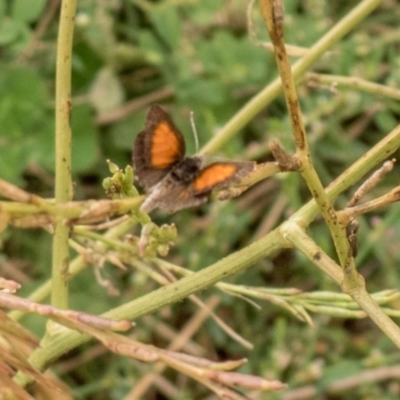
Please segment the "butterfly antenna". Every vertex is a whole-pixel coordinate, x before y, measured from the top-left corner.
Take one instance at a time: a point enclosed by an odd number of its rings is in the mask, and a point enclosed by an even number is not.
[[[192,110],[190,113],[190,120],[194,137],[195,143],[195,154],[197,154],[199,150],[199,144],[197,132],[194,119],[194,113]]]

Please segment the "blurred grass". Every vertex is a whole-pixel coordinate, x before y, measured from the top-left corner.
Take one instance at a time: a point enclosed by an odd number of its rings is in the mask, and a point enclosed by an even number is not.
[[[148,94],[161,93],[156,101],[165,105],[185,135],[190,155],[195,151],[189,121],[189,111],[194,110],[200,143],[205,144],[242,105],[277,75],[272,54],[253,44],[248,37],[245,5],[239,1],[161,1],[117,0],[106,2],[82,0],[78,3],[73,61],[73,178],[76,183],[76,199],[104,198],[101,180],[108,175],[107,158],[122,166],[130,163],[130,151],[135,136],[142,128],[149,105]],[[400,395],[400,386],[395,379],[355,386],[345,393],[327,394],[329,384],[367,368],[396,365],[399,361],[393,346],[369,320],[351,320],[315,315],[313,329],[272,304],[264,303],[259,311],[241,299],[223,295],[217,312],[226,322],[254,345],[254,350],[249,352],[232,340],[213,322],[209,320],[193,340],[206,350],[206,356],[221,359],[247,357],[250,363],[241,370],[287,382],[291,389],[310,385],[320,391],[313,398],[330,399],[397,399]],[[58,13],[52,14],[51,2],[14,0],[0,2],[0,177],[44,197],[52,197],[54,152],[54,67]],[[399,122],[399,101],[348,88],[336,89],[329,85],[310,86],[304,81],[299,87],[299,95],[316,168],[326,186]],[[223,203],[214,202],[199,209],[183,211],[175,215],[156,214],[156,222],[173,222],[178,226],[179,238],[168,259],[194,271],[220,259],[250,241],[268,217],[268,212],[279,194],[288,203],[275,220],[279,223],[311,197],[298,175],[282,175],[275,178],[276,184],[262,183],[237,200]],[[313,71],[334,75],[352,76],[394,87],[400,88],[399,26],[400,8],[389,0],[314,65]],[[400,208],[394,204],[390,209],[360,217],[358,265],[370,292],[399,286],[398,255],[399,230],[396,225]],[[92,358],[88,347],[70,353],[64,364],[75,360],[77,368],[66,369],[63,379],[74,389],[77,398],[100,399],[122,399],[149,368],[106,353]],[[1,275],[15,279],[24,284],[23,294],[29,292],[49,276],[49,234],[8,229],[1,239]],[[245,285],[337,291],[337,287],[297,252],[286,250],[229,281]],[[106,262],[104,273],[122,292],[119,298],[110,297],[98,284],[91,271],[80,274],[71,284],[71,308],[100,313],[157,287],[140,271],[121,272]],[[267,141],[276,138],[289,150],[291,146],[290,126],[283,98],[279,98],[245,127],[241,135],[221,149],[222,156],[241,159],[270,160]],[[286,39],[289,44],[308,47],[359,2],[309,1],[286,1]],[[196,309],[186,300],[156,314],[177,336]],[[136,333],[142,341],[165,347],[169,342],[162,329],[142,323]],[[333,254],[333,247],[325,225],[318,221],[310,227],[310,234],[328,254]],[[186,391],[182,398],[207,398],[204,389],[190,382],[181,385]],[[370,196],[382,194],[397,184],[397,167]],[[259,40],[268,40],[257,6],[252,14]],[[36,333],[43,329],[43,321],[31,317],[24,322]],[[162,391],[154,386],[146,392],[146,399],[163,399]],[[180,385],[180,378],[172,373],[166,375],[174,385]],[[129,113],[115,113],[133,102]],[[337,203],[343,206],[347,199],[343,196]],[[267,398],[286,398],[282,393]],[[206,298],[211,290],[199,295]]]

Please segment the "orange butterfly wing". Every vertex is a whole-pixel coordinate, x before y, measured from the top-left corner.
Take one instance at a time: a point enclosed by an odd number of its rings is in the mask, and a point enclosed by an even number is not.
[[[138,180],[149,194],[142,205],[142,210],[149,212],[154,208],[159,207],[174,212],[180,209],[201,204],[208,200],[213,188],[223,188],[231,182],[236,182],[253,170],[255,164],[251,162],[217,162],[209,165],[199,171],[201,163],[195,162],[198,157],[185,158],[185,143],[182,135],[169,116],[159,105],[153,105],[147,117],[145,129],[136,138],[133,150],[133,163]],[[169,174],[173,168],[175,174]]]
[[[147,189],[152,187],[164,178],[172,166],[182,160],[185,154],[185,147],[184,138],[167,113],[159,105],[153,105],[148,114],[146,122],[145,130],[138,134],[134,144],[133,153],[133,163],[136,175],[140,183]]]
[[[193,182],[193,189],[198,193],[206,192],[218,187],[222,187],[232,182],[238,181],[247,174],[254,168],[254,164],[251,162],[216,162],[204,168],[195,179]]]
[[[151,166],[154,168],[161,169],[168,168],[173,165],[182,158],[184,151],[182,155],[182,142],[171,125],[168,120],[162,120],[157,122],[152,133],[150,151]]]

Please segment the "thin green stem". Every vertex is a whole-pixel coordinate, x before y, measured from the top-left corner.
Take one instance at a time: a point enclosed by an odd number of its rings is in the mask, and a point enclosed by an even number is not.
[[[357,181],[374,166],[394,152],[400,145],[400,124],[379,143],[333,182],[327,189],[328,196],[332,200]],[[252,245],[265,246],[265,253],[256,255],[252,251],[248,252],[246,247],[239,252],[240,259],[236,260],[237,252],[200,272],[204,272],[200,280],[197,273],[186,278],[192,278],[189,294],[204,288],[202,280],[207,278],[209,268],[219,271],[220,263],[225,260],[237,272],[238,262],[240,262],[241,270],[254,263],[259,259],[268,255],[274,249],[279,249],[283,245],[275,243],[273,248],[267,247],[272,243],[272,239],[278,241],[275,230]],[[187,281],[182,278],[170,289],[171,285],[160,289],[146,296],[145,302],[147,307],[142,307],[143,297],[106,314],[110,317],[127,318],[135,318],[155,310],[163,305],[168,304],[173,301],[178,301],[184,297],[186,293],[178,291],[177,296],[171,296],[164,302],[161,295],[166,290],[174,292],[176,288],[181,285],[185,286]],[[61,355],[89,339],[89,337],[66,329],[65,332],[47,342],[46,346],[34,353],[31,361],[37,368],[43,368]],[[294,221],[305,227],[315,218],[319,211],[313,199],[291,217],[291,221]],[[326,268],[325,272],[340,284],[344,272],[330,259],[322,252],[321,264],[323,269],[325,259]],[[50,285],[47,283],[28,298],[34,301],[41,301],[48,293]],[[111,235],[111,231],[106,235],[110,237],[118,237],[122,232],[126,232],[128,228],[123,226],[114,228],[118,233]],[[20,382],[28,382],[27,378],[20,377]],[[225,278],[228,274],[222,274],[217,280]],[[311,239],[307,237],[305,244],[310,243]],[[209,280],[206,284],[212,284]]]
[[[396,151],[400,146],[400,124],[395,128],[378,143],[360,158],[350,167],[332,182],[325,190],[330,200],[332,201],[337,198],[339,194],[343,192],[353,185],[372,169]],[[318,214],[319,210],[316,206],[314,198],[289,218],[294,221],[298,221],[302,226],[306,226],[311,223]]]
[[[46,202],[42,204],[31,204],[12,202],[4,202],[0,201],[1,210],[7,213],[11,218],[10,223],[17,225],[19,220],[23,221],[23,217],[29,217],[32,224],[35,223],[34,216],[38,216],[38,224],[40,224],[40,217],[45,216],[52,220],[62,219],[65,220],[74,220],[75,223],[90,220],[91,223],[98,221],[103,221],[117,215],[125,214],[133,209],[138,207],[143,200],[143,196],[138,196],[130,198],[122,199],[105,200],[73,201],[56,204]]]
[[[344,274],[347,271],[342,271],[333,260],[328,257],[296,223],[284,223],[281,229],[282,235],[287,240],[306,255],[309,259],[313,263],[329,275],[341,286],[343,291],[351,296],[356,302],[388,337],[400,348],[400,329],[384,312],[377,303],[365,289],[365,284],[363,280],[355,287],[348,290],[345,286]]]
[[[331,85],[335,88],[344,88],[348,89],[359,90],[379,96],[384,97],[391,98],[396,100],[400,100],[400,90],[397,88],[372,82],[356,77],[352,77],[332,75],[313,73],[308,73],[305,77],[307,81],[311,82],[314,84],[320,84]]]
[[[129,219],[111,229],[104,235],[105,239],[99,245],[106,249],[107,247],[106,243],[107,239],[114,239],[122,236],[132,229],[132,227],[137,224],[131,219]],[[51,291],[52,286],[52,282],[49,280],[44,283],[28,296],[28,300],[39,303],[44,301],[49,295]],[[69,279],[71,279],[84,269],[87,265],[83,256],[79,255],[80,256],[75,257],[70,264],[69,275]],[[21,318],[26,314],[21,311],[10,311],[9,316],[16,320]]]
[[[183,278],[176,282],[170,284],[108,312],[102,315],[112,319],[135,319],[141,316],[152,312],[164,306],[181,300],[198,291],[214,285],[215,283],[232,275],[243,271],[261,259],[272,254],[282,247],[281,237],[276,229],[264,237],[241,250],[226,257],[212,265],[192,275]],[[61,355],[75,347],[89,340],[89,336],[63,327],[59,333],[48,338],[43,342],[41,347],[34,351],[29,361],[34,366],[40,369],[44,368]],[[19,384],[24,385],[30,381],[30,377],[20,374],[16,379]]]
[[[339,222],[338,216],[330,200],[314,167],[310,152],[306,133],[296,89],[294,78],[292,74],[289,59],[285,48],[283,22],[283,6],[281,1],[270,2],[269,0],[260,0],[260,3],[267,29],[274,46],[275,57],[281,79],[284,84],[283,88],[288,110],[292,125],[293,136],[296,147],[296,159],[300,161],[301,166],[300,172],[305,180],[309,189],[312,194],[331,233],[340,262],[340,264],[345,271],[345,283],[348,288],[353,288],[359,284],[358,274],[347,237],[344,225]]]
[[[238,252],[234,253],[203,270],[124,305],[108,312],[104,315],[113,318],[128,318],[133,319],[156,310],[163,306],[180,300],[195,292],[205,288],[233,274],[244,270],[262,258],[283,247],[282,239],[276,230]],[[340,22],[312,48],[309,53],[295,64],[294,71],[297,79],[303,74],[312,62],[348,32],[371,11],[379,5],[380,1],[364,0],[345,19]],[[272,99],[279,93],[281,83],[277,80],[257,96],[248,104],[225,127],[203,150],[203,152],[213,152],[226,142]],[[42,347],[35,351],[30,359],[32,365],[38,368],[44,368],[61,355],[89,339],[89,336],[64,328],[58,334],[44,341]],[[382,154],[382,148],[389,152],[398,147],[400,137],[399,132],[395,132],[384,144],[378,146],[381,152],[373,149],[368,153],[368,157],[364,157],[331,185],[328,190],[328,195],[332,199],[355,182],[371,168],[370,162],[371,158],[377,163],[379,159],[387,158],[387,153]],[[302,224],[308,224],[319,211],[313,200],[298,212],[293,219]],[[328,264],[327,273],[334,279],[339,282],[344,272],[333,262]],[[17,379],[19,383],[26,383],[29,379],[20,375]]]
[[[330,48],[353,29],[356,25],[381,4],[382,0],[364,0],[343,18],[316,43],[311,47],[305,56],[300,59],[293,65],[292,70],[293,75],[296,81],[300,79],[307,71],[310,66]],[[224,145],[258,113],[270,103],[279,94],[282,85],[281,80],[277,78],[258,94],[249,101],[241,110],[237,112],[227,124],[201,149],[200,153],[214,153]]]
[[[71,176],[71,128],[70,124],[71,114],[71,66],[74,20],[76,5],[76,0],[63,0],[61,6],[59,32],[58,32],[56,78],[56,107],[55,111],[56,141],[56,145],[55,154],[56,158],[55,199],[56,203],[61,203],[71,201],[73,194]],[[69,250],[68,241],[70,228],[64,222],[61,218],[56,222],[53,240],[52,275],[52,292],[51,301],[52,305],[60,309],[64,309],[68,308],[68,287],[67,280],[69,265]]]

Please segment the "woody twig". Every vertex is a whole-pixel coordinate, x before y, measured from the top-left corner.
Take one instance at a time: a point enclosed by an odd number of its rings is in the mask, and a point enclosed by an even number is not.
[[[277,65],[282,82],[283,89],[292,124],[297,157],[302,166],[301,173],[306,182],[321,213],[324,218],[331,233],[340,262],[343,273],[343,280],[339,280],[342,290],[352,296],[359,305],[390,338],[400,347],[399,337],[400,331],[396,324],[382,311],[365,289],[365,283],[363,278],[357,271],[354,258],[356,251],[356,247],[352,236],[353,243],[349,239],[346,230],[346,226],[341,223],[339,215],[334,208],[312,164],[306,135],[296,91],[295,84],[284,43],[283,18],[283,6],[280,0],[259,0],[269,34],[274,47]],[[305,234],[301,235],[301,229],[294,221],[290,221],[281,227],[282,234],[288,241],[288,246],[293,245],[305,251],[304,242],[310,240]],[[332,269],[333,276],[339,277],[338,271]],[[298,240],[303,236],[303,241]],[[349,235],[355,235],[354,231]],[[301,221],[297,222],[301,225]]]

